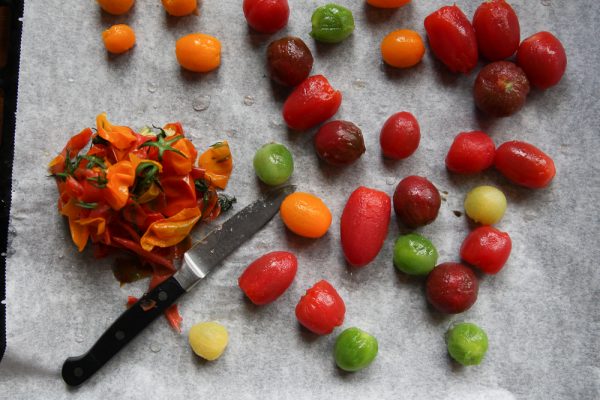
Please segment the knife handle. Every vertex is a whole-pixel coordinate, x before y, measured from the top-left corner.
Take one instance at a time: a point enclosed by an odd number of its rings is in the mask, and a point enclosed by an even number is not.
[[[76,386],[82,383],[91,376],[124,347],[139,333],[161,314],[182,295],[185,291],[174,277],[170,277],[145,295],[118,318],[97,341],[87,353],[77,357],[69,357],[64,363],[62,369],[62,378],[68,385]]]

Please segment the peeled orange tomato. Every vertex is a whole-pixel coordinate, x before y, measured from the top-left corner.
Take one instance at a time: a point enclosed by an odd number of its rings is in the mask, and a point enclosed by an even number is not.
[[[179,17],[188,15],[194,12],[197,8],[197,0],[162,0],[163,7],[164,7],[168,14]]]
[[[217,68],[220,64],[220,59],[221,45],[218,39],[210,35],[199,33],[192,33],[178,39],[176,43],[176,56],[179,63],[185,69],[195,72],[208,72]]]
[[[422,39],[418,33],[412,30],[397,30],[387,35],[383,40],[381,44],[381,51],[384,61],[391,66],[399,68],[408,68],[418,64],[421,60],[425,52],[425,47]]]
[[[134,46],[136,40],[134,30],[127,25],[123,24],[118,24],[110,27],[101,34],[107,51],[116,54],[124,53]]]
[[[119,15],[127,13],[134,4],[134,0],[97,0],[98,3],[103,10],[108,13],[115,15]]]
[[[412,0],[367,0],[367,3],[372,6],[380,8],[398,8],[410,2]]]
[[[324,235],[331,224],[332,218],[331,212],[321,199],[314,195],[302,192],[298,192],[288,195],[280,207],[280,215],[285,225],[293,232],[301,236],[311,238],[318,238]]]

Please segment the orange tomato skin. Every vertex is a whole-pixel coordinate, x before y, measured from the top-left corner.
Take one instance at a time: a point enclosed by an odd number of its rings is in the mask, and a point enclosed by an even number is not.
[[[97,0],[98,3],[103,10],[108,13],[115,15],[121,15],[127,13],[134,4],[134,0]]]
[[[110,53],[119,54],[123,53],[131,49],[135,44],[136,40],[135,33],[132,28],[124,24],[118,24],[112,26],[103,32],[102,36],[106,50],[110,52]]]
[[[197,0],[162,0],[163,6],[168,14],[179,17],[188,15],[194,12],[197,8]]]
[[[324,235],[331,224],[332,218],[331,212],[321,199],[314,195],[302,192],[298,192],[288,195],[280,207],[280,214],[283,221],[287,228],[300,236],[311,238],[318,238]]]
[[[391,66],[399,68],[409,68],[419,63],[423,57],[425,51],[425,47],[421,36],[416,32],[412,30],[398,30],[390,33],[384,38],[381,44],[381,51],[384,61]]]
[[[383,8],[398,8],[410,3],[411,0],[367,0],[368,4],[374,7]]]
[[[176,56],[179,63],[185,69],[195,72],[209,72],[219,67],[220,63],[221,44],[217,38],[206,34],[198,33],[193,33],[188,35],[184,36],[177,40],[176,45]]]

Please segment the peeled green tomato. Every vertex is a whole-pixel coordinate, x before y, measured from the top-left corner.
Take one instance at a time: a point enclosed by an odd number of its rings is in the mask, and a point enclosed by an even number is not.
[[[337,337],[334,350],[335,361],[338,367],[346,371],[352,372],[360,370],[370,365],[377,355],[378,349],[378,343],[375,337],[366,332],[354,327],[345,330]]]
[[[277,143],[270,143],[261,147],[256,153],[254,157],[253,163],[255,171],[260,180],[269,185],[280,185],[288,180],[293,172],[294,166],[292,155],[288,149],[284,145]]]
[[[479,365],[487,352],[488,346],[488,338],[485,332],[479,327],[472,323],[460,323],[453,326],[447,333],[447,343],[448,351],[452,358],[461,364],[466,366],[473,365]]]
[[[427,275],[436,265],[438,257],[438,253],[435,247],[427,238],[415,233],[399,236],[395,243],[393,257],[394,266],[399,270],[410,275]]]
[[[342,41],[352,34],[355,26],[352,12],[346,8],[336,4],[331,3],[317,8],[314,12],[311,19],[312,27],[311,36],[318,41],[329,43],[337,43]]]

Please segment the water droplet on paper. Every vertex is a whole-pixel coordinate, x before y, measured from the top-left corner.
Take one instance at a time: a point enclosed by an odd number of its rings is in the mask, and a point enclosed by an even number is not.
[[[237,136],[237,130],[233,129],[227,129],[225,132],[226,135],[231,138]]]
[[[194,100],[192,106],[195,111],[204,111],[208,109],[210,105],[211,100],[210,96],[206,95],[198,97]]]
[[[541,4],[544,6],[551,6],[551,0],[541,0]]]
[[[283,126],[283,123],[280,121],[273,119],[269,121],[269,126],[273,128],[278,128]]]
[[[78,343],[82,343],[84,340],[83,335],[76,335],[75,337],[75,341]]]
[[[154,342],[150,344],[150,349],[153,353],[157,353],[161,351],[161,348],[159,344]]]
[[[73,78],[69,78],[66,80],[70,83],[73,83],[74,81],[74,79]]]
[[[148,92],[153,93],[155,93],[157,89],[156,85],[152,84],[154,83],[149,83],[147,87]]]
[[[394,177],[387,177],[385,181],[387,185],[394,185],[396,181],[396,178]]]
[[[352,83],[353,87],[357,89],[362,89],[366,87],[367,86],[367,82],[361,79],[354,79]]]
[[[252,106],[254,104],[255,100],[256,99],[253,96],[249,95],[246,96],[245,96],[243,101],[244,105],[248,106]]]

